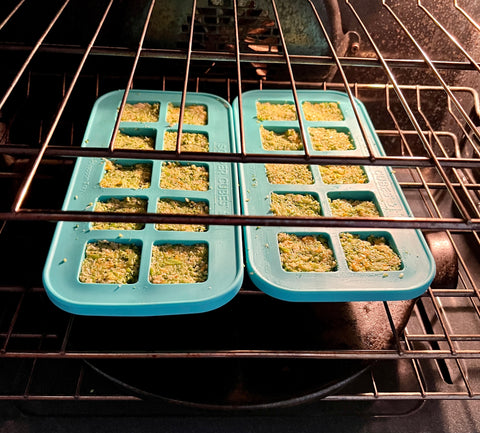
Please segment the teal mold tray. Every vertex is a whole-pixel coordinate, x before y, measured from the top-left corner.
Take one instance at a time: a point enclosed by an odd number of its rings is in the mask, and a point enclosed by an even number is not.
[[[292,204],[292,200],[304,201],[307,197],[311,204],[297,205],[313,208],[316,213],[320,206],[319,225],[314,227],[244,227],[246,264],[249,277],[257,287],[269,295],[286,301],[319,302],[397,300],[411,299],[421,295],[429,286],[435,275],[435,262],[421,232],[413,229],[362,229],[321,227],[321,216],[332,216],[331,203],[338,199],[373,203],[381,217],[407,217],[412,215],[407,202],[390,167],[361,166],[364,177],[355,177],[343,184],[338,181],[347,179],[347,172],[330,177],[326,172],[323,176],[319,166],[311,165],[304,167],[307,171],[288,173],[285,166],[274,167],[264,164],[246,164],[239,167],[242,209],[245,215],[272,215],[272,201],[281,198],[286,210]],[[311,155],[368,155],[367,147],[347,94],[334,91],[302,91],[297,92],[309,150]],[[273,114],[279,109],[281,117],[289,110],[278,105],[294,105],[292,92],[285,90],[248,91],[242,95],[246,153],[296,154],[303,153],[302,149],[265,150],[269,143],[268,134],[284,135],[290,129],[298,132],[298,120],[268,120],[257,114],[257,103],[279,104],[269,109]],[[385,242],[400,260],[395,270],[358,271],[358,256],[347,263],[347,256],[341,242],[344,232],[365,241],[371,236]],[[342,141],[347,137],[351,144],[340,150],[322,150],[312,139],[312,128],[323,128],[324,132],[342,135]],[[383,149],[363,104],[356,99],[357,107],[368,137],[378,155],[384,155]],[[342,117],[331,117],[331,110],[327,110],[328,121],[310,116],[304,109],[304,102],[312,104],[334,103],[334,111],[340,110]],[[323,244],[316,244],[321,253],[307,253],[302,257],[306,250],[316,251],[302,244],[298,257],[288,257],[289,251],[297,248],[294,243],[307,242],[320,236]],[[233,104],[238,140],[239,142],[238,98]],[[325,258],[326,272],[322,266],[319,255]],[[263,139],[260,132],[262,128],[269,131]],[[322,140],[328,148],[328,136]],[[287,257],[281,258],[280,247]],[[282,183],[287,180],[302,183]],[[362,179],[363,183],[351,183]]]
[[[58,222],[43,273],[44,286],[51,301],[63,310],[80,315],[125,316],[143,316],[199,313],[220,307],[233,298],[241,287],[243,276],[241,228],[229,226],[206,226],[204,231],[171,231],[150,223],[133,229],[117,228],[94,228],[90,222]],[[156,213],[159,201],[168,201],[172,204],[201,202],[201,206],[208,206],[208,214],[225,215],[239,213],[238,177],[235,165],[228,163],[180,162],[194,171],[197,166],[203,173],[208,172],[208,187],[204,190],[189,190],[192,184],[178,185],[178,174],[168,173],[169,161],[88,158],[82,157],[77,160],[63,206],[64,210],[80,211],[93,210],[99,202],[134,200],[139,202],[147,212]],[[186,106],[195,105],[205,107],[208,119],[205,125],[184,124],[182,132],[202,134],[208,138],[209,152],[235,152],[235,141],[233,135],[232,110],[229,104],[222,99],[208,94],[196,93],[187,95]],[[135,137],[148,137],[156,150],[163,150],[165,133],[175,131],[179,124],[166,122],[169,103],[180,106],[181,94],[177,92],[130,90],[127,103],[159,104],[158,117],[148,122],[122,121],[118,129],[123,133]],[[137,276],[121,282],[94,282],[80,275],[88,246],[92,244],[108,245],[107,251],[95,256],[95,260],[104,260],[103,255],[111,255],[115,249],[134,248],[138,269]],[[114,91],[99,98],[93,108],[82,143],[82,147],[107,147],[114,128],[117,113],[124,91]],[[175,249],[192,250],[198,245],[207,250],[207,279],[198,272],[193,280],[173,282],[162,277],[174,272],[164,266],[186,256],[172,256]],[[152,251],[157,248],[166,250],[169,255],[162,262],[156,278],[150,279]],[[129,176],[135,177],[139,175],[133,167],[143,165],[140,171],[141,181],[138,185],[121,183]],[[105,175],[112,172],[112,166],[120,170],[122,179],[104,183]],[[183,252],[192,258],[191,269],[201,268],[204,264],[193,251]],[[122,272],[119,266],[115,264],[116,273]],[[101,267],[100,262],[94,262],[93,267]],[[145,184],[145,176],[150,177],[149,184]],[[203,179],[195,187],[202,188]],[[169,181],[160,187],[164,179]]]

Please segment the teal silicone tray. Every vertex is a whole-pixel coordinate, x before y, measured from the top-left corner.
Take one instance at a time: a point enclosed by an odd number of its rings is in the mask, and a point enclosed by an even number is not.
[[[61,222],[57,225],[44,270],[43,278],[46,291],[53,303],[68,312],[85,315],[130,316],[169,315],[205,312],[217,308],[232,299],[241,287],[243,274],[241,231],[238,227],[222,226],[209,226],[204,232],[170,231],[157,230],[154,224],[146,224],[142,230],[93,230],[91,223]],[[114,160],[119,164],[148,163],[152,169],[150,187],[142,189],[120,188],[102,188],[100,184],[107,160],[96,158],[78,158],[62,209],[67,210],[92,210],[96,202],[111,198],[138,197],[147,200],[147,211],[155,214],[158,199],[164,198],[207,202],[210,214],[222,215],[238,213],[239,201],[237,188],[238,178],[235,165],[227,163],[195,163],[207,168],[209,173],[209,187],[207,191],[196,191],[159,188],[163,160]],[[139,276],[135,284],[113,284],[85,283],[78,281],[87,243],[102,240],[135,245],[141,247]],[[194,283],[154,284],[150,282],[149,277],[152,246],[162,244],[205,244],[208,248],[208,276],[206,281]],[[186,105],[203,105],[208,111],[208,123],[202,126],[184,124],[183,131],[207,134],[210,152],[235,152],[231,106],[222,99],[212,95],[197,93],[187,95]],[[167,124],[166,117],[168,103],[180,105],[181,93],[131,90],[127,102],[132,103],[144,102],[160,104],[158,121],[145,123],[121,122],[119,130],[130,135],[154,137],[155,149],[162,150],[164,131],[175,131],[179,124]],[[99,98],[93,107],[82,145],[86,147],[107,147],[114,127],[117,112],[123,96],[123,91],[114,91]]]
[[[427,289],[435,274],[435,262],[420,231],[407,229],[373,229],[274,227],[245,227],[246,264],[249,276],[255,285],[271,296],[288,301],[342,301],[399,300],[417,297]],[[271,215],[270,206],[271,194],[302,193],[310,194],[320,201],[323,216],[331,216],[329,201],[338,198],[373,201],[383,217],[403,217],[411,215],[407,202],[390,168],[367,166],[363,167],[369,180],[364,184],[329,184],[323,182],[318,166],[310,165],[314,184],[269,184],[264,164],[245,164],[239,168],[243,212],[247,215]],[[327,102],[337,103],[343,114],[344,120],[328,121],[307,121],[302,109],[301,115],[307,134],[307,145],[312,155],[330,154],[343,155],[368,155],[366,145],[347,94],[333,91],[298,91],[300,105],[307,101],[312,103]],[[293,272],[284,270],[281,263],[277,237],[279,233],[302,235],[322,235],[333,252],[337,267],[331,272]],[[397,271],[355,272],[349,269],[340,241],[340,234],[344,232],[351,233],[364,239],[371,235],[384,238],[401,259],[401,269]],[[304,151],[267,151],[261,147],[260,127],[280,133],[290,128],[299,129],[298,121],[261,121],[257,119],[256,103],[294,104],[291,91],[249,91],[242,95],[246,151],[251,153],[298,154]],[[354,146],[353,150],[337,151],[317,151],[313,149],[308,130],[312,127],[330,128],[349,134]],[[385,154],[363,104],[356,101],[362,121],[378,155]],[[238,133],[238,99],[234,103],[234,115]]]

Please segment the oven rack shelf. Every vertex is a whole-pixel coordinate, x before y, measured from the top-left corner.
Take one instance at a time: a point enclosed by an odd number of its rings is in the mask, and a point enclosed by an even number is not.
[[[390,326],[391,348],[360,350],[351,349],[317,350],[285,346],[273,351],[267,343],[253,348],[242,344],[227,348],[160,347],[147,351],[124,344],[111,349],[83,346],[79,349],[73,335],[82,335],[82,325],[92,325],[94,319],[72,316],[51,306],[36,276],[26,272],[16,255],[8,261],[16,275],[4,275],[0,281],[0,360],[6,374],[0,376],[0,400],[18,402],[53,401],[119,402],[142,401],[142,397],[127,387],[119,388],[90,368],[89,364],[106,360],[277,360],[298,359],[308,361],[352,360],[373,363],[350,384],[322,398],[328,402],[360,402],[450,400],[479,400],[480,386],[476,373],[480,364],[480,300],[478,250],[480,246],[479,170],[479,66],[469,48],[455,46],[454,55],[428,56],[417,36],[401,30],[410,24],[401,18],[398,5],[382,2],[375,6],[403,36],[400,41],[420,49],[398,54],[375,44],[376,33],[355,2],[340,2],[361,35],[361,44],[353,31],[347,52],[341,55],[332,50],[320,55],[288,53],[279,19],[272,13],[276,23],[275,48],[266,41],[267,52],[253,52],[242,42],[239,25],[233,26],[232,47],[197,47],[198,28],[191,24],[195,4],[184,31],[184,44],[180,49],[151,47],[144,44],[156,1],[146,2],[147,10],[135,48],[96,43],[113,2],[100,2],[99,24],[92,25],[92,40],[86,44],[49,41],[48,35],[69,5],[52,1],[52,14],[42,22],[45,32],[35,41],[16,40],[14,34],[3,40],[2,33],[26,9],[33,7],[25,1],[6,1],[0,20],[0,54],[12,62],[0,74],[0,149],[3,160],[0,169],[0,181],[12,188],[0,210],[0,242],[5,251],[23,237],[27,246],[32,238],[28,230],[43,231],[47,239],[54,221],[73,219],[84,221],[112,219],[109,215],[61,212],[59,202],[75,159],[81,156],[144,158],[146,153],[78,148],[92,103],[102,94],[117,89],[149,88],[187,92],[210,91],[232,102],[240,93],[254,89],[319,89],[343,91],[367,104],[387,153],[386,157],[336,158],[282,157],[280,162],[321,162],[392,166],[414,212],[415,218],[368,221],[328,218],[322,225],[360,227],[379,226],[441,231],[458,263],[458,282],[441,281],[416,302],[404,332],[399,334],[392,324],[389,303],[379,303]],[[454,32],[445,29],[435,17],[435,5],[412,1],[417,13],[430,23],[444,45],[451,44]],[[200,161],[263,162],[271,156],[240,153],[225,155],[194,155]],[[283,220],[272,218],[222,217],[211,215],[208,224],[281,224]],[[445,7],[460,15],[475,37],[480,30],[472,14],[456,2]],[[327,79],[297,78],[306,71],[334,67],[335,75]],[[238,297],[258,299],[266,296],[245,285]],[[181,74],[158,74],[156,66],[170,62]],[[165,216],[140,214],[137,219],[143,222],[162,222]],[[199,222],[189,217],[171,217],[171,222],[186,223]],[[284,68],[281,78],[270,78],[277,66]],[[51,60],[61,60],[66,69],[52,68]],[[148,158],[163,159],[165,154],[153,151]],[[52,186],[52,197],[39,194]],[[323,21],[318,17],[317,30],[322,31]],[[62,381],[52,380],[60,370]],[[171,158],[188,158],[178,153]],[[230,18],[238,25],[235,12]],[[388,375],[395,370],[395,381]]]

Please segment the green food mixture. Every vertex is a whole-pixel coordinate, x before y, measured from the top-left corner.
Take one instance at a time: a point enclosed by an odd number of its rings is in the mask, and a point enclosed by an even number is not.
[[[106,241],[99,241],[87,244],[84,259],[82,263],[79,280],[84,283],[126,284],[135,283],[138,279],[141,249],[137,246]]]
[[[400,270],[402,265],[400,258],[398,256],[387,243],[384,237],[376,237],[372,235],[365,240],[356,235],[349,233],[340,233],[340,239],[349,269],[356,272],[393,271]]]
[[[274,131],[266,129],[262,126],[260,126],[260,133],[262,145],[265,150],[303,150],[303,145],[300,136],[297,131],[293,129],[289,129],[282,133],[277,133]]]
[[[207,108],[202,105],[186,105],[184,110],[184,114],[183,121],[185,124],[202,125],[206,125],[208,120]],[[180,107],[170,103],[168,104],[166,121],[170,124],[178,123],[179,119],[180,111]]]
[[[155,141],[154,137],[144,136],[134,136],[123,133],[119,131],[116,136],[114,146],[117,149],[123,149],[146,150],[155,150]]]
[[[105,201],[98,201],[95,206],[94,211],[97,212],[108,212],[131,213],[143,213],[147,211],[147,200],[135,197],[125,197],[124,199],[112,198]],[[92,229],[97,230],[140,230],[144,228],[145,224],[141,223],[110,222],[109,222],[94,222],[92,225]]]
[[[299,164],[265,164],[265,168],[268,181],[272,184],[313,184],[314,182],[310,166]]]
[[[310,135],[313,149],[319,151],[351,150],[355,149],[351,139],[350,135],[330,128],[307,128]]]
[[[160,187],[165,189],[184,190],[189,190],[204,191],[208,190],[209,184],[209,176],[208,169],[204,166],[198,166],[194,164],[181,164],[177,162],[164,162],[162,166],[160,183]]]
[[[270,209],[274,215],[283,216],[295,216],[316,217],[321,216],[321,207],[319,201],[309,194],[291,194],[293,193],[282,194],[272,193],[271,196]]]
[[[379,217],[380,215],[378,210],[374,202],[366,200],[340,199],[336,199],[334,200],[329,200],[331,211],[333,216],[340,217]]]
[[[157,103],[141,103],[130,104],[130,103],[125,104],[124,110],[122,114],[121,121],[130,122],[154,122],[158,121],[159,117],[159,109],[160,105]]]
[[[166,244],[162,245],[153,246],[152,251],[152,257],[150,266],[150,282],[154,284],[196,283],[207,281],[208,271],[208,248],[206,244],[185,245],[179,244]]]
[[[266,102],[262,103],[260,102],[256,102],[257,119],[260,121],[287,121],[296,120],[297,118],[295,106],[292,104],[283,104]]]
[[[181,144],[180,150],[188,152],[208,152],[209,146],[208,138],[205,134],[197,133],[186,133],[182,133]],[[163,150],[176,151],[177,132],[173,132],[167,131],[164,135],[164,143]]]
[[[105,170],[104,175],[100,182],[100,186],[104,188],[126,188],[139,189],[150,188],[152,165],[147,163],[142,163],[130,165],[123,165],[114,163],[108,159],[105,164]]]
[[[336,261],[333,252],[329,247],[326,239],[319,235],[308,235],[300,237],[294,234],[283,233],[279,233],[277,237],[282,267],[286,272],[330,272],[336,269]]]
[[[209,210],[208,203],[203,201],[198,202],[189,200],[187,197],[184,201],[169,199],[162,199],[158,201],[157,210],[159,213],[170,214],[205,215],[209,214]],[[202,232],[207,230],[207,226],[199,224],[169,224],[156,224],[155,227],[157,230],[174,231],[179,231]]]
[[[318,166],[322,177],[322,181],[327,184],[362,184],[367,183],[368,179],[365,172],[362,167],[358,166]]]
[[[302,107],[306,120],[311,121],[340,121],[345,120],[337,102],[332,102],[312,103],[307,101],[302,104]]]

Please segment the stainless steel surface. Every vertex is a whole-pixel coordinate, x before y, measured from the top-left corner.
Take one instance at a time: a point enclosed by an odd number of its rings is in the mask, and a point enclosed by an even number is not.
[[[479,263],[480,195],[479,106],[480,6],[474,1],[368,1],[368,8],[361,1],[346,1],[330,2],[327,10],[316,1],[302,3],[302,15],[308,12],[308,28],[322,36],[316,53],[313,39],[307,51],[293,42],[288,2],[247,2],[239,0],[191,4],[182,13],[181,38],[172,31],[173,46],[154,36],[163,16],[161,2],[141,2],[113,1],[93,2],[89,20],[81,3],[73,0],[39,6],[37,2],[8,0],[0,5],[0,153],[0,182],[5,193],[0,204],[0,220],[5,221],[0,237],[3,252],[11,250],[0,280],[0,360],[11,375],[0,376],[0,401],[139,401],[139,397],[126,389],[95,385],[102,382],[80,361],[129,359],[256,360],[282,359],[375,361],[369,374],[322,400],[336,404],[347,402],[393,403],[455,400],[475,401],[480,399],[480,312]],[[448,254],[437,253],[440,266],[453,265],[415,305],[403,335],[390,326],[389,332],[394,344],[386,347],[325,349],[281,347],[272,349],[267,341],[255,347],[240,345],[226,348],[157,347],[152,351],[129,347],[130,334],[125,336],[125,344],[112,348],[76,348],[70,334],[89,319],[70,316],[50,306],[41,285],[41,268],[54,220],[119,220],[162,222],[250,225],[277,224],[365,227],[421,228],[427,233],[441,230]],[[328,164],[392,165],[416,217],[379,219],[327,218],[323,220],[251,216],[168,217],[156,214],[126,215],[61,211],[61,204],[73,163],[78,156],[178,159],[245,163],[284,162]],[[110,149],[81,149],[79,145],[94,99],[111,90],[125,88],[121,112],[130,88],[183,90],[182,111],[186,92],[209,91],[232,101],[240,93],[250,89],[285,88],[298,89],[338,89],[364,101],[388,155],[363,157],[275,156],[246,153],[244,145],[238,154],[196,154],[180,152],[134,152]],[[251,50],[248,35],[256,28],[242,25],[244,17],[260,9],[275,43],[260,38],[255,41],[265,52]],[[197,46],[206,29],[190,18],[209,12],[200,19],[214,18],[222,45]],[[61,366],[63,382],[47,387],[43,375],[54,366]],[[32,303],[48,310],[48,317],[29,319]],[[34,30],[29,38],[17,30],[34,21]],[[227,10],[233,27],[222,33],[221,26]],[[238,296],[263,296],[247,285]],[[391,324],[391,306],[379,304],[385,310],[384,323]],[[39,255],[24,250],[38,241]],[[113,36],[116,23],[122,31],[117,44]],[[114,21],[129,11],[131,18],[125,22]],[[341,13],[342,31],[330,23],[338,21]],[[417,409],[407,404],[406,413]],[[213,18],[207,14],[222,10]],[[300,123],[303,141],[306,132]]]

